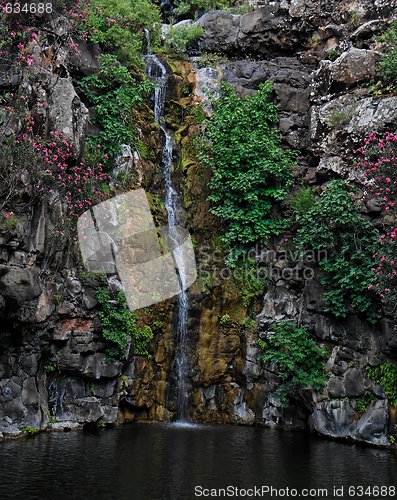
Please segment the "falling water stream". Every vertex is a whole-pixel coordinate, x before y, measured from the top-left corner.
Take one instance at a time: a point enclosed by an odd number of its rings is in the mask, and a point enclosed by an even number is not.
[[[187,327],[188,295],[185,289],[185,265],[178,241],[178,196],[172,183],[173,149],[173,142],[172,137],[165,124],[164,112],[167,86],[167,69],[157,56],[152,53],[149,32],[145,30],[147,49],[146,63],[148,76],[155,83],[154,100],[154,118],[164,136],[165,140],[162,156],[162,168],[165,180],[165,206],[167,213],[169,235],[174,251],[174,257],[179,273],[181,291],[178,296],[176,330],[176,370],[178,390],[177,403],[177,421],[187,421],[188,403],[188,392],[186,386],[187,358]]]

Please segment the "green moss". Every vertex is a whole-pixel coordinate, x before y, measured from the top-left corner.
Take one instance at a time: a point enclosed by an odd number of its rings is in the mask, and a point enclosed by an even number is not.
[[[91,287],[96,287],[102,285],[107,285],[108,282],[106,273],[98,271],[81,271],[79,274],[79,278],[84,286]]]
[[[348,124],[351,120],[355,109],[352,107],[347,107],[346,109],[340,110],[339,109],[332,112],[330,116],[330,125],[334,128],[339,128],[343,126]]]
[[[32,437],[36,435],[40,432],[40,430],[34,427],[23,427],[19,428],[20,431],[27,434],[28,436]]]

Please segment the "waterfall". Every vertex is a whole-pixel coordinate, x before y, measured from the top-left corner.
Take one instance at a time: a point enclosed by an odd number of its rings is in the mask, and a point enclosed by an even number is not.
[[[177,421],[183,421],[187,420],[188,406],[188,394],[186,386],[187,356],[187,330],[188,308],[188,295],[185,289],[185,282],[184,261],[178,241],[178,231],[177,233],[179,199],[172,182],[173,139],[165,124],[164,112],[167,84],[167,71],[164,65],[157,56],[152,53],[149,32],[145,29],[147,52],[146,60],[148,77],[155,83],[154,100],[154,118],[164,136],[165,140],[161,161],[165,182],[165,206],[167,213],[168,229],[170,240],[175,243],[174,257],[179,273],[179,278],[182,290],[178,296],[176,330],[176,372],[178,389],[177,404]]]

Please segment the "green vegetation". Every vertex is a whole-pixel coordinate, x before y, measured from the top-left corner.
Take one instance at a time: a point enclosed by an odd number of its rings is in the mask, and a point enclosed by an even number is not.
[[[85,152],[86,160],[88,155],[90,160],[96,153],[100,143],[100,150],[106,152],[107,156],[103,162],[113,167],[113,160],[119,154],[121,143],[133,143],[135,139],[135,129],[133,119],[133,108],[142,103],[145,98],[149,95],[153,88],[153,84],[148,80],[140,82],[135,79],[127,68],[117,62],[116,56],[103,53],[100,57],[100,69],[99,73],[83,78],[80,82],[80,86],[84,92],[88,102],[96,107],[96,112],[92,122],[100,128],[100,133],[95,136],[88,138],[87,144],[88,148]]]
[[[52,424],[60,422],[59,421],[59,420],[53,417],[55,416],[51,415],[50,411],[48,409],[47,416],[46,428],[50,428]]]
[[[145,43],[144,39],[143,28],[147,27],[151,33],[151,37],[155,44],[158,44],[161,21],[159,8],[150,0],[89,0],[88,5],[88,13],[83,9],[83,17],[78,26],[78,30],[84,37],[85,33],[90,40],[101,44],[105,50],[113,53],[122,64],[135,69],[143,67],[142,55]]]
[[[329,60],[334,61],[338,58],[341,54],[339,50],[334,48],[332,48],[328,50],[327,49],[326,53]]]
[[[63,297],[62,294],[57,293],[52,296],[53,301],[58,304],[62,302],[63,301]]]
[[[219,322],[221,326],[230,326],[230,325],[232,322],[231,318],[229,314],[225,314],[220,318]]]
[[[170,52],[176,53],[179,57],[183,58],[186,54],[190,45],[201,37],[203,36],[204,32],[203,28],[197,24],[194,23],[190,25],[184,25],[176,28],[171,25],[169,29],[166,33],[165,38],[165,45],[166,49]]]
[[[52,373],[56,371],[57,367],[55,363],[47,362],[44,366],[45,371],[48,373]]]
[[[192,17],[200,15],[211,10],[226,10],[234,3],[233,0],[176,0],[173,12],[173,15],[177,17],[185,16],[188,14]]]
[[[244,307],[248,307],[252,302],[256,298],[263,294],[265,289],[266,281],[259,271],[259,269],[255,260],[246,254],[238,255],[239,254],[233,255],[232,251],[227,260],[227,264],[233,271],[234,281],[236,289],[242,300]]]
[[[393,408],[397,408],[397,366],[389,362],[383,362],[380,366],[373,368],[368,367],[367,372],[369,377],[376,383],[382,386],[388,399],[390,404]]]
[[[327,258],[320,261],[319,266],[322,272],[321,283],[325,288],[324,298],[327,304],[326,310],[337,317],[346,317],[352,310],[366,315],[367,319],[374,321],[376,308],[376,296],[369,285],[375,281],[375,276],[372,270],[374,263],[372,257],[375,251],[378,235],[372,224],[366,220],[356,209],[351,195],[348,191],[349,187],[342,181],[331,181],[319,200],[304,214],[299,219],[300,224],[295,241],[296,247],[304,254],[308,251],[327,251]]]
[[[343,126],[348,124],[351,120],[354,112],[354,108],[350,107],[347,108],[343,110],[338,109],[332,112],[330,116],[330,124],[332,128],[339,128]]]
[[[79,278],[84,286],[91,287],[96,287],[100,285],[107,285],[108,283],[107,277],[106,273],[99,271],[83,271],[79,273]]]
[[[203,68],[206,67],[216,67],[220,64],[227,62],[227,58],[224,55],[215,53],[203,53],[199,58],[197,62],[198,62],[199,67]]]
[[[6,213],[1,216],[0,217],[0,231],[8,232],[12,232],[16,230],[20,226],[20,222],[18,218],[14,213],[10,212],[11,213]]]
[[[385,54],[382,59],[380,63],[380,71],[384,81],[392,83],[395,83],[397,79],[397,20],[392,25],[390,29],[386,31],[386,32],[381,39],[389,44],[390,48]]]
[[[316,48],[320,45],[321,41],[321,38],[319,34],[318,33],[314,33],[311,37],[309,43],[311,48]]]
[[[213,103],[214,113],[206,124],[206,153],[201,155],[201,159],[205,165],[212,169],[212,178],[210,182],[211,193],[208,198],[211,203],[210,212],[220,218],[224,223],[223,241],[231,246],[248,244],[259,241],[265,241],[272,235],[278,234],[286,227],[287,221],[278,219],[274,213],[274,204],[285,199],[292,182],[292,170],[294,154],[280,147],[280,132],[273,126],[277,120],[276,106],[270,101],[272,90],[271,82],[265,82],[254,95],[242,98],[237,97],[235,90],[229,85],[222,85],[222,97]]]
[[[271,331],[265,340],[259,339],[258,344],[264,352],[259,358],[266,364],[276,363],[277,367],[277,372],[282,382],[276,392],[282,402],[287,405],[290,397],[295,394],[298,390],[311,388],[315,391],[321,391],[324,385],[326,377],[323,362],[326,357],[325,351],[319,348],[314,339],[309,336],[309,327],[305,325],[299,326],[291,322],[286,321],[282,321],[274,324]]]
[[[294,211],[298,216],[302,215],[306,213],[314,206],[315,202],[315,196],[313,188],[309,187],[301,186],[291,197],[290,203]]]
[[[130,311],[124,294],[120,292],[112,299],[109,292],[103,289],[99,289],[96,294],[96,298],[99,306],[99,317],[101,321],[102,335],[111,345],[106,352],[109,361],[114,361],[126,358],[129,344],[132,338],[134,345],[134,355],[148,356],[147,346],[153,337],[152,329],[147,325],[141,326],[137,326],[138,313]]]
[[[27,434],[30,437],[32,437],[36,435],[40,432],[40,430],[34,427],[23,427],[19,428],[20,431]]]
[[[365,413],[365,412],[370,404],[372,404],[377,401],[377,399],[375,395],[370,390],[366,390],[368,391],[365,391],[364,395],[357,399],[356,401],[356,405],[357,409],[361,414]]]

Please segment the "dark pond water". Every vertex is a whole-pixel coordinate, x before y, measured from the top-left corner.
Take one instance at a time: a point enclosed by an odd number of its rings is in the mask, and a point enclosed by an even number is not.
[[[312,498],[395,498],[393,489],[376,490],[375,486],[395,487],[397,478],[397,455],[392,451],[320,440],[301,433],[280,432],[261,428],[229,426],[181,426],[161,424],[136,424],[127,427],[90,433],[79,432],[42,434],[32,439],[0,443],[0,500],[62,499],[151,500],[180,500],[200,498],[210,498],[204,488],[223,488],[214,498],[294,498],[308,494]],[[361,497],[360,490],[347,489],[359,485],[372,488]],[[338,487],[339,496],[334,496],[333,487]]]

